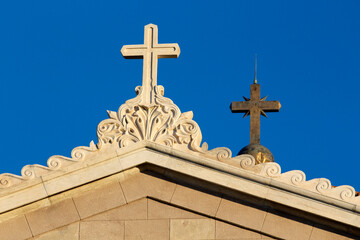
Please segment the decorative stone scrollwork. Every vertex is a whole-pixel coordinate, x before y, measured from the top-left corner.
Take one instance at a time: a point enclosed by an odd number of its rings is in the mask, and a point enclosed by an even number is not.
[[[229,163],[229,160],[231,159],[232,153],[230,149],[224,147],[221,147],[217,148],[210,150],[205,153],[206,156],[212,157],[219,161],[227,163]],[[233,164],[230,163],[232,166]],[[235,163],[236,165],[236,162]]]
[[[229,159],[227,159],[224,161],[223,162],[245,170],[249,170],[253,172],[255,172],[255,167],[256,169],[255,163],[256,163],[255,159],[252,155],[244,154],[243,155],[239,155]],[[226,151],[227,148],[223,148],[223,151]],[[231,157],[231,153],[230,156],[228,157]],[[210,152],[213,150],[209,151]]]
[[[32,165],[27,165],[23,167],[21,171],[21,176],[25,179],[30,179],[35,178],[35,174],[36,176],[34,169]]]
[[[142,87],[138,86],[134,91],[139,95],[133,99],[129,100],[119,108],[118,112],[108,111],[109,118],[101,122],[98,126],[97,132],[99,141],[99,145],[115,144],[120,148],[128,146],[139,141],[146,140],[165,145],[171,147],[199,152],[205,152],[200,146],[202,138],[201,131],[197,123],[192,120],[193,114],[192,112],[181,113],[179,109],[170,99],[163,97],[164,89],[162,86],[155,86],[151,94],[154,94],[155,104],[149,106],[141,105],[141,101]]]
[[[104,120],[98,125],[97,129],[98,143],[91,142],[89,147],[78,147],[74,149],[71,154],[71,158],[57,155],[50,157],[47,162],[47,166],[33,165],[24,166],[21,172],[21,176],[6,174],[0,175],[0,187],[9,187],[22,181],[32,179],[57,170],[64,170],[68,165],[89,159],[95,154],[97,154],[106,148],[123,148],[140,141],[146,140],[174,148],[179,150],[195,152],[214,159],[225,162],[231,158],[231,151],[227,148],[218,148],[208,151],[206,142],[200,147],[202,139],[201,131],[197,123],[193,119],[193,112],[189,112],[181,113],[180,109],[169,99],[164,96],[164,88],[161,86],[154,86],[151,92],[153,104],[142,104],[143,96],[143,87],[139,86],[135,90],[137,96],[127,101],[119,108],[118,112],[108,111],[109,119]]]
[[[1,176],[3,177],[0,181],[0,185],[2,188],[7,187],[8,184],[9,186],[9,177],[7,176]]]
[[[331,183],[328,179],[322,178],[318,179],[319,182],[316,185],[316,190],[321,193],[327,192],[328,191],[332,189],[332,187]]]
[[[240,160],[240,164],[239,164],[242,169],[250,169],[254,167],[256,162],[255,158],[251,155],[243,154],[245,155],[241,155],[234,158],[239,158]]]
[[[21,176],[19,176],[12,174],[5,173],[0,175],[0,188],[5,188],[13,186],[21,183],[21,182],[45,175],[53,171],[63,169],[70,164],[84,160],[86,156],[97,151],[98,150],[94,142],[91,142],[89,147],[78,147],[74,149],[71,154],[72,158],[68,158],[63,156],[55,155],[49,158],[47,162],[47,166],[38,165],[38,164],[24,166],[21,171]]]
[[[304,172],[298,170],[294,170],[292,171],[286,172],[280,175],[282,176],[283,181],[294,185],[299,185],[306,181],[306,177],[304,173]]]
[[[352,186],[344,185],[345,186],[341,186],[334,189],[334,194],[335,192],[337,196],[338,194],[342,200],[347,201],[351,200],[351,199],[355,198],[355,190]]]
[[[280,165],[274,162],[271,162],[267,163],[263,163],[258,165],[265,165],[262,168],[261,172],[260,170],[260,175],[271,177],[278,177],[281,173],[281,169]]]
[[[8,187],[22,183],[22,182],[26,180],[23,177],[12,174],[6,173],[0,175],[0,189],[4,188],[8,188]]]
[[[147,106],[140,104],[142,91],[142,87],[137,87],[136,92],[138,95],[134,98],[129,100],[119,108],[118,112],[108,111],[109,119],[104,120],[97,126],[98,143],[91,142],[89,147],[76,147],[71,153],[71,158],[56,155],[49,158],[47,162],[47,166],[36,165],[30,165],[24,166],[21,172],[21,176],[6,173],[0,175],[0,189],[16,185],[28,180],[48,174],[55,171],[66,171],[66,167],[77,162],[87,161],[91,161],[92,157],[103,152],[104,154],[110,148],[123,148],[140,141],[146,140],[160,144],[183,151],[186,151],[231,165],[243,170],[279,181],[291,185],[340,200],[360,205],[360,197],[356,197],[354,188],[350,186],[341,186],[334,188],[328,179],[323,178],[306,181],[306,177],[304,173],[298,170],[281,173],[281,168],[276,162],[257,164],[253,156],[244,154],[232,158],[232,154],[229,148],[222,147],[209,150],[206,143],[200,146],[202,139],[201,131],[197,123],[193,119],[193,113],[189,112],[181,113],[179,109],[170,99],[163,97],[164,89],[162,86],[155,86],[153,91],[155,103]]]
[[[281,173],[281,169],[278,164],[273,162],[260,164],[255,165],[255,159],[251,156],[244,154],[235,157],[229,160],[233,160],[237,159],[239,162],[240,168],[260,175],[268,177],[273,178],[277,181],[283,182],[309,191],[314,192],[337,199],[359,205],[360,203],[360,197],[356,196],[354,188],[351,186],[345,185],[336,187],[332,186],[331,181],[325,178],[321,178],[313,179],[306,181],[305,173],[299,170],[295,170]]]

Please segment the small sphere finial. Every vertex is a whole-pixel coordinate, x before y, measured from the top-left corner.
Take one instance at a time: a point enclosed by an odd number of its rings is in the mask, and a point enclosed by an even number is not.
[[[268,149],[262,145],[257,143],[252,143],[254,144],[250,144],[241,149],[238,155],[244,154],[248,154],[253,156],[254,157],[256,162],[255,164],[259,164],[269,162],[274,162],[274,158],[272,153],[271,153],[269,149]]]

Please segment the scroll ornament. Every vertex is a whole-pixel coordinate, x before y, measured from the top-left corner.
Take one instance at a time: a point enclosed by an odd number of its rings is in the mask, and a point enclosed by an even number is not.
[[[0,189],[16,185],[28,180],[43,176],[55,171],[67,172],[67,167],[75,163],[80,163],[90,161],[98,154],[104,154],[110,149],[125,148],[130,145],[145,140],[161,144],[176,149],[219,161],[251,173],[269,178],[281,182],[327,196],[340,200],[360,205],[360,197],[355,196],[355,191],[353,187],[345,185],[334,188],[328,179],[322,178],[307,180],[305,174],[301,171],[297,170],[281,173],[281,168],[279,164],[273,162],[257,164],[253,156],[245,154],[233,157],[230,149],[223,147],[208,150],[205,142],[200,146],[202,139],[201,131],[197,123],[192,119],[193,115],[192,112],[181,113],[178,107],[169,99],[164,97],[164,88],[161,86],[154,86],[155,102],[152,106],[145,106],[140,103],[142,88],[137,86],[136,90],[137,96],[129,100],[119,108],[118,112],[108,111],[109,119],[104,120],[98,125],[97,129],[98,143],[91,142],[89,147],[78,147],[74,149],[71,154],[71,158],[56,155],[49,158],[47,162],[47,167],[39,165],[28,165],[24,166],[21,172],[21,176],[5,173],[0,175]]]
[[[128,146],[139,141],[146,140],[161,144],[178,149],[185,150],[189,150],[197,152],[205,152],[200,146],[202,138],[201,131],[197,123],[192,120],[193,114],[192,112],[181,113],[179,109],[170,99],[163,97],[164,93],[164,88],[160,85],[154,87],[155,100],[155,104],[151,106],[139,105],[142,93],[142,87],[138,86],[135,90],[138,96],[133,99],[129,100],[119,108],[118,112],[108,111],[109,119],[104,120],[98,125],[97,132],[99,141],[98,148],[103,145],[114,144],[121,148]]]
[[[155,104],[146,106],[141,104],[142,94],[142,86],[135,87],[136,97],[127,101],[119,108],[118,112],[108,111],[109,118],[100,122],[97,128],[98,143],[91,142],[89,147],[80,146],[74,149],[71,154],[71,158],[56,155],[49,158],[46,167],[37,164],[24,166],[21,172],[21,176],[5,173],[0,175],[0,189],[9,187],[30,179],[42,176],[54,171],[66,171],[66,167],[74,163],[91,160],[97,154],[106,152],[109,149],[123,148],[135,143],[145,140],[171,147],[180,150],[203,155],[220,161],[231,158],[231,151],[226,148],[219,148],[208,151],[206,142],[200,146],[202,139],[201,131],[197,123],[193,119],[193,112],[189,112],[181,113],[179,108],[168,98],[164,97],[164,86],[156,85],[151,93],[154,95]]]
[[[241,168],[259,175],[272,178],[276,181],[281,182],[307,190],[313,192],[357,205],[360,205],[360,196],[356,196],[355,189],[351,186],[345,185],[334,187],[328,179],[324,178],[319,178],[308,180],[307,181],[305,173],[299,170],[294,170],[283,173],[281,173],[281,169],[280,165],[274,162],[264,163],[256,165],[256,161],[254,157],[250,155],[244,154],[235,157],[231,159],[232,161],[236,160]]]

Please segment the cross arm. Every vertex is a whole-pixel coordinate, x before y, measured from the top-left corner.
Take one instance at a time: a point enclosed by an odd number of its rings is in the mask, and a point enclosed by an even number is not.
[[[256,106],[265,112],[279,112],[281,105],[279,101],[260,101],[256,103],[252,103],[251,101],[240,101],[236,102],[232,102],[230,106],[231,111],[234,113],[245,113],[250,110],[250,109],[253,105]]]
[[[178,44],[174,43],[170,44],[159,44],[158,46],[154,47],[154,51],[157,54],[158,58],[177,58],[180,54],[180,49]]]
[[[125,59],[142,59],[144,55],[146,52],[147,47],[144,45],[126,45],[121,48],[121,53]]]
[[[234,113],[245,113],[250,110],[250,105],[248,101],[244,102],[245,101],[239,101],[237,102],[232,102],[230,106],[231,111]]]
[[[279,112],[279,111],[281,107],[281,105],[279,101],[260,101],[258,105],[259,108],[266,112]]]

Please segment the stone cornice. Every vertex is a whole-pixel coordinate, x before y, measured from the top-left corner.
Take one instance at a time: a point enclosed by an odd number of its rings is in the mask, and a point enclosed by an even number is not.
[[[300,210],[321,216],[332,220],[339,221],[360,229],[360,209],[357,197],[350,198],[346,196],[348,191],[352,191],[352,187],[342,186],[339,190],[332,188],[330,182],[325,179],[316,179],[305,181],[305,175],[300,171],[293,171],[281,173],[279,164],[273,163],[254,165],[255,159],[249,155],[238,156],[221,162],[198,154],[182,151],[166,146],[147,141],[142,141],[124,148],[120,148],[115,151],[109,151],[105,154],[101,154],[83,161],[76,161],[62,169],[50,170],[44,174],[40,175],[42,169],[35,165],[32,170],[38,177],[25,180],[21,183],[9,188],[5,188],[0,191],[0,212],[5,212],[39,200],[65,191],[92,181],[145,164],[151,164],[162,168],[166,171],[174,171],[219,185],[223,187],[242,192]],[[322,187],[329,182],[330,188]]]

